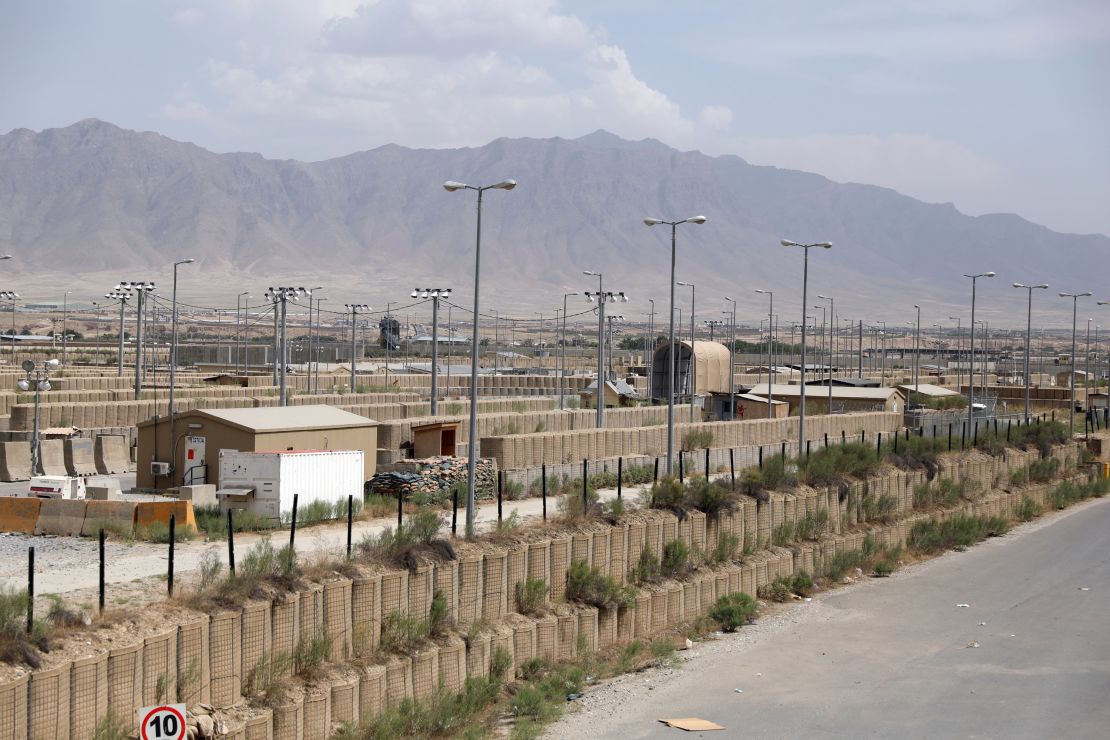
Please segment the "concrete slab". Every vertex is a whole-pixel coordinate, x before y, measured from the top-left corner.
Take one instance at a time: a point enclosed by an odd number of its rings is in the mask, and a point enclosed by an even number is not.
[[[181,486],[178,490],[179,499],[183,501],[191,501],[194,507],[210,507],[214,508],[218,506],[218,500],[216,496],[216,486],[213,484],[199,484],[188,486]]]
[[[64,451],[65,463],[69,476],[91,476],[97,473],[94,456],[94,449],[93,440],[89,438],[66,438],[64,442]]]
[[[40,439],[40,465],[43,475],[69,476],[65,463],[64,446],[62,439]]]
[[[25,481],[30,479],[30,443],[25,441],[0,442],[0,481],[4,482]]]
[[[91,476],[86,479],[86,498],[90,500],[122,500],[123,497],[120,482],[118,478],[107,476]]]

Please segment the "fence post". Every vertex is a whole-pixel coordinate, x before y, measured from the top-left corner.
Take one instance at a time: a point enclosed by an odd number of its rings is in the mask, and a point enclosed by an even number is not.
[[[735,448],[729,447],[729,454],[730,479],[732,487],[735,488],[735,465],[734,456]]]
[[[26,628],[27,634],[31,634],[33,630],[34,604],[34,580],[35,570],[34,566],[35,554],[35,549],[33,545],[28,548],[28,598]]]
[[[659,458],[657,455],[654,459],[653,474],[653,483],[658,482],[659,462]]]
[[[291,524],[290,531],[289,548],[292,553],[294,551],[297,515],[299,495],[295,493],[293,499],[293,508],[291,516]],[[400,492],[399,495],[399,501],[400,499]]]
[[[824,434],[824,448],[828,448],[829,444],[828,443],[828,434],[826,431]]]
[[[881,451],[882,433],[878,431],[877,435],[876,450],[876,454],[881,457]]]
[[[582,478],[583,486],[582,490],[583,500],[583,513],[585,516],[588,512],[588,458],[583,460],[583,473]]]
[[[547,488],[546,463],[541,463],[541,486],[542,508],[543,520],[547,521]]]
[[[169,521],[168,558],[167,585],[167,594],[172,599],[174,587],[174,566],[175,544],[175,515],[171,513]]]
[[[618,456],[617,477],[617,499],[622,500],[622,488],[623,466],[623,457]]]
[[[99,574],[98,578],[99,582],[98,602],[99,612],[103,613],[105,606],[105,530],[101,528],[98,534],[99,568]]]
[[[497,472],[497,519],[499,523],[502,521],[503,501],[503,470],[499,469]]]
[[[893,437],[894,442],[893,446],[894,454],[898,453],[900,434],[895,430]]]
[[[974,421],[973,442],[973,446],[977,446],[978,440],[978,434],[979,420]]]
[[[846,430],[842,429],[841,436],[842,434],[842,445],[846,444]]]
[[[710,477],[710,449],[708,446],[705,450],[705,475],[707,482]]]
[[[353,520],[353,495],[349,493],[348,498],[347,527],[347,546],[346,551],[348,559],[350,558],[352,550]]]
[[[457,519],[458,507],[459,487],[457,484],[453,487],[452,496],[452,536],[457,535]]]
[[[781,444],[781,453],[780,453],[784,460],[785,462],[786,456],[786,443],[784,440]],[[799,449],[799,456],[801,452]]]
[[[233,512],[230,508],[227,513],[227,537],[229,564],[230,574],[235,575],[235,560],[233,528]]]
[[[967,426],[967,422],[961,422],[961,450],[964,450],[966,446]]]
[[[678,450],[679,476],[680,483],[684,483],[684,455],[682,450]]]
[[[403,510],[403,492],[399,487],[398,492],[397,520],[398,532],[402,526]]]
[[[763,467],[763,461],[764,457],[762,444],[758,448],[758,466],[761,470]]]
[[[811,446],[811,440],[806,439],[806,444],[805,451],[805,455],[807,458],[810,456]]]
[[[1012,420],[1008,420],[1006,434],[1007,432],[1007,442],[1010,442],[1011,438]]]
[[[948,452],[952,451],[953,427],[951,421],[948,426]]]

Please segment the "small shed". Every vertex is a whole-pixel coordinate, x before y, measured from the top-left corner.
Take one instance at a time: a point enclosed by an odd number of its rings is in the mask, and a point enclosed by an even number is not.
[[[1087,380],[1087,372],[1077,369],[1058,371],[1055,376],[1057,386],[1064,387],[1071,387],[1073,381],[1078,386],[1084,386]]]
[[[178,414],[171,420],[164,416],[148,419],[138,424],[138,441],[136,485],[141,488],[170,488],[175,486],[206,483],[219,485],[219,454],[221,450],[254,451],[325,450],[362,450],[366,480],[373,476],[376,467],[377,421],[323,404],[301,406],[219,409],[195,409]]]
[[[412,444],[414,457],[420,459],[443,456],[453,457],[455,453],[459,427],[459,422],[435,422],[421,425],[412,425],[412,431],[413,439]]]
[[[678,343],[674,362],[674,390],[677,395],[689,397],[728,392],[731,355],[727,347],[717,342],[698,341],[694,342],[683,341]],[[653,357],[651,384],[651,398],[664,400],[668,397],[667,376],[667,367],[671,357],[671,345],[665,342],[657,348]]]
[[[606,407],[628,406],[640,398],[639,393],[623,379],[610,379],[605,381],[604,401]],[[597,381],[595,380],[580,393],[583,402],[595,403],[597,394]]]

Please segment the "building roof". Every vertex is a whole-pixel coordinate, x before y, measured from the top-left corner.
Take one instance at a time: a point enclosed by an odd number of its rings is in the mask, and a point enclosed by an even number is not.
[[[326,429],[369,427],[377,426],[378,422],[334,407],[322,405],[307,405],[301,406],[217,409],[196,409],[182,413],[180,417],[210,419],[246,431],[266,433]],[[153,419],[148,419],[137,426],[142,427],[155,423]],[[158,420],[163,424],[167,422],[166,416]]]
[[[844,400],[868,400],[885,401],[895,394],[902,395],[902,391],[895,387],[865,388],[838,386],[833,385],[831,389],[833,398]],[[792,398],[800,396],[801,386],[788,384],[774,384],[771,388],[772,396]],[[822,390],[814,392],[813,387],[807,386],[807,395],[811,398],[819,399],[823,397],[827,398],[829,386],[825,386]],[[766,399],[768,385],[763,383],[755,386],[750,390],[750,395],[760,396]]]
[[[766,396],[759,396],[748,393],[739,393],[736,398],[766,404],[767,400]],[[788,402],[775,399],[771,399],[772,406],[783,404]]]
[[[834,386],[875,388],[880,386],[880,379],[861,377],[833,377],[832,382]],[[806,385],[827,385],[829,381],[827,376],[810,379],[806,381]]]
[[[958,392],[935,384],[927,383],[921,383],[916,387],[912,384],[904,384],[897,386],[907,393],[919,392],[922,395],[932,397],[947,397],[960,395]]]
[[[619,379],[610,379],[606,380],[606,385],[613,391],[619,395],[627,397],[639,398],[638,392],[624,380]],[[584,391],[584,393],[596,394],[597,386],[596,378]]]

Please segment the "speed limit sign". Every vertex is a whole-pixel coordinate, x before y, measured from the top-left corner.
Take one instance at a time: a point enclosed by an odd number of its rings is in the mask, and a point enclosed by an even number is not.
[[[183,740],[186,736],[186,704],[171,704],[147,707],[140,710],[140,740]]]

